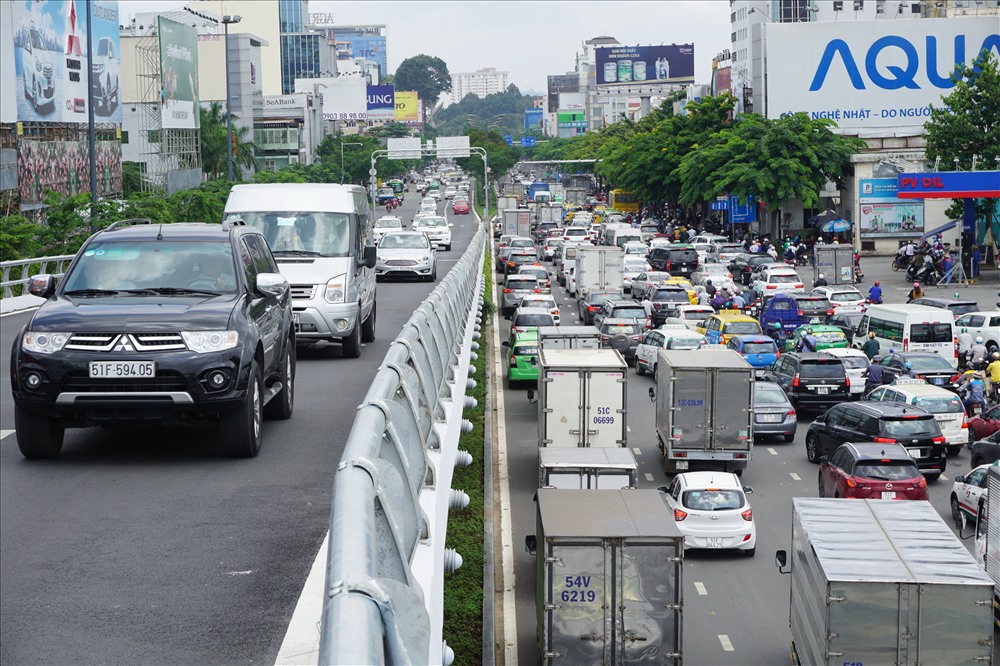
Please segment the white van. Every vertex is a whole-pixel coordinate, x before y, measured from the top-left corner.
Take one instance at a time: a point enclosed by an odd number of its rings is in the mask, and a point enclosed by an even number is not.
[[[919,407],[933,414],[945,439],[949,454],[959,453],[969,443],[970,433],[964,405],[958,395],[945,388],[931,385],[921,379],[899,378],[889,385],[876,388],[865,399],[871,401],[889,401],[902,402]]]
[[[930,352],[942,356],[956,369],[958,363],[956,337],[953,317],[949,310],[909,304],[873,304],[867,308],[858,326],[857,333],[854,337],[854,347],[861,348],[868,336],[869,331],[873,331],[880,346],[880,354],[886,354],[891,351]]]
[[[374,342],[376,317],[375,249],[369,203],[365,188],[354,185],[309,183],[238,184],[231,189],[223,214],[226,219],[242,218],[245,223],[261,229],[270,246],[281,271],[290,284],[297,340],[301,342],[332,341],[340,343],[345,357],[354,358],[360,356],[362,342]]]

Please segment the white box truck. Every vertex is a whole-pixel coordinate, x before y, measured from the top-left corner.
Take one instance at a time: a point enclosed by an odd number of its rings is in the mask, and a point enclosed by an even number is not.
[[[994,586],[993,608],[996,627],[1000,631],[1000,461],[993,463],[988,470],[987,483],[987,491],[978,509],[978,516],[976,530],[976,561],[986,572],[993,582]]]
[[[614,290],[621,289],[623,285],[624,255],[622,248],[591,245],[580,245],[577,249],[575,260],[575,270],[576,294],[581,298],[585,298],[587,293],[592,290]]]
[[[656,400],[655,420],[658,445],[664,459],[664,468],[667,473],[683,472],[696,467],[734,472],[740,476],[752,457],[753,437],[752,401],[754,377],[754,369],[735,351],[727,349],[671,350],[661,349],[658,356],[657,387],[650,390],[650,398]]]
[[[503,211],[504,221],[504,233],[524,237],[530,237],[531,233],[531,212],[526,209],[507,209]]]
[[[544,349],[600,349],[600,333],[594,326],[543,326],[538,328],[539,346]]]
[[[778,569],[791,575],[789,616],[794,660],[801,664],[834,666],[870,664],[988,664],[992,662],[994,584],[929,502],[794,497],[790,552],[776,551]]]
[[[537,491],[536,532],[525,539],[526,549],[536,560],[536,641],[541,665],[556,665],[682,664],[684,540],[667,506],[656,490],[567,490],[542,488]]]
[[[563,489],[597,489],[614,490],[638,487],[638,469],[634,454],[630,448],[539,448],[539,488],[547,487]]]
[[[538,406],[538,443],[540,447],[625,447],[627,438],[627,364],[619,352],[612,349],[549,349],[541,348],[539,353]]]

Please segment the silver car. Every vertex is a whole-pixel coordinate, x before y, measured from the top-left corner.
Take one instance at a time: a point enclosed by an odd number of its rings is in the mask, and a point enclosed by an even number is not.
[[[755,437],[781,435],[786,442],[793,442],[796,433],[797,423],[797,413],[779,384],[767,381],[756,381],[754,384],[752,409],[754,421],[753,429]]]
[[[420,231],[389,231],[383,235],[377,246],[376,279],[380,280],[390,277],[418,277],[428,281],[436,281],[436,254],[426,234]]]

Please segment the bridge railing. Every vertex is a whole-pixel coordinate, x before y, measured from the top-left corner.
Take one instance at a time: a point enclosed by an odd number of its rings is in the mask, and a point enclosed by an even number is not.
[[[27,284],[30,276],[45,273],[51,274],[61,277],[75,255],[71,254],[9,261],[0,263],[0,293],[4,299],[27,295]],[[33,270],[36,266],[38,270]]]
[[[442,641],[444,575],[462,565],[460,554],[444,549],[449,508],[462,508],[470,501],[463,491],[451,489],[453,467],[470,462],[468,453],[458,454],[458,437],[472,425],[461,418],[463,410],[477,404],[464,392],[474,386],[472,361],[478,345],[484,294],[483,264],[488,228],[482,225],[461,259],[413,314],[392,344],[359,408],[334,479],[327,570],[319,656],[319,664],[449,664],[451,651]]]

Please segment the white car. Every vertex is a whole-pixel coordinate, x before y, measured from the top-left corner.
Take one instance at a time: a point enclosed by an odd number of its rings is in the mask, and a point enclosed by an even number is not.
[[[761,270],[756,280],[752,283],[751,287],[761,298],[765,294],[772,294],[778,292],[800,292],[804,290],[804,284],[802,280],[794,270],[786,266],[778,266]]]
[[[414,222],[412,229],[424,232],[435,246],[447,250],[451,251],[452,239],[451,224],[444,217],[436,216],[425,216]]]
[[[650,268],[644,256],[630,255],[623,258],[623,288],[625,292],[630,292],[632,287],[632,280],[642,273],[648,272]]]
[[[706,244],[723,243],[728,242],[728,238],[724,236],[716,234],[700,234],[691,239],[690,244],[698,244],[702,243]]]
[[[708,263],[713,246],[713,243],[694,243],[692,244],[698,256],[700,265],[704,265]]]
[[[563,229],[563,238],[564,242],[571,242],[582,243],[589,240],[589,230],[585,227],[570,226]]]
[[[717,263],[702,263],[696,271],[691,276],[691,281],[693,285],[706,286],[708,279],[718,289],[726,288],[732,293],[735,289],[733,277],[729,270],[725,265]]]
[[[692,330],[697,329],[705,319],[716,313],[712,307],[705,305],[678,305],[673,311],[674,315],[666,319],[664,325],[675,324],[680,324]]]
[[[671,241],[667,238],[654,238],[649,241],[649,249],[662,248],[668,247],[671,245]]]
[[[660,487],[664,501],[673,512],[676,525],[684,537],[684,549],[738,549],[750,558],[755,554],[756,534],[752,508],[745,496],[752,492],[751,488],[742,486],[739,478],[733,472],[689,472],[678,474],[669,487]]]
[[[638,255],[644,257],[648,254],[648,248],[644,243],[633,241],[629,241],[624,244],[622,248],[625,256],[634,255]]]
[[[1000,350],[1000,310],[993,311],[981,311],[965,313],[956,319],[955,324],[956,333],[960,333],[964,328],[973,338],[982,337],[985,345],[990,352]]]
[[[826,353],[841,358],[847,375],[850,380],[850,394],[855,398],[859,397],[864,393],[866,382],[866,373],[870,364],[868,357],[860,349],[846,348],[831,348],[823,350]]]
[[[813,289],[810,295],[824,297],[828,299],[835,313],[844,312],[860,312],[865,309],[866,299],[864,295],[859,291],[851,287],[843,286],[821,286]]]
[[[960,526],[962,513],[966,516],[970,523],[974,523],[977,518],[979,503],[985,494],[987,489],[988,470],[991,465],[985,464],[972,469],[968,474],[955,477],[950,497],[951,517]]]
[[[660,282],[668,280],[671,276],[668,272],[660,271],[646,271],[638,274],[632,281],[632,297],[636,300],[642,300],[651,286],[658,284]]]
[[[436,209],[437,202],[435,198],[429,196],[421,199],[421,207],[427,206],[428,207],[432,207],[435,211]]]
[[[428,198],[430,198],[436,203],[441,197],[441,191],[438,189],[431,189],[428,193]]]
[[[522,296],[518,305],[519,310],[528,308],[535,309],[540,308],[548,310],[553,318],[555,325],[560,325],[560,309],[554,297],[550,294],[537,294],[533,293]]]
[[[453,187],[447,187],[444,192],[445,199],[451,199],[455,197],[457,190]]]
[[[646,333],[636,350],[635,363],[636,373],[641,376],[647,372],[655,376],[659,349],[692,350],[702,348],[707,342],[705,336],[690,329],[683,325],[674,325],[665,325]]]
[[[383,216],[377,220],[373,227],[373,232],[376,245],[383,235],[392,230],[399,230],[403,228],[402,220],[400,218],[392,216]]]

